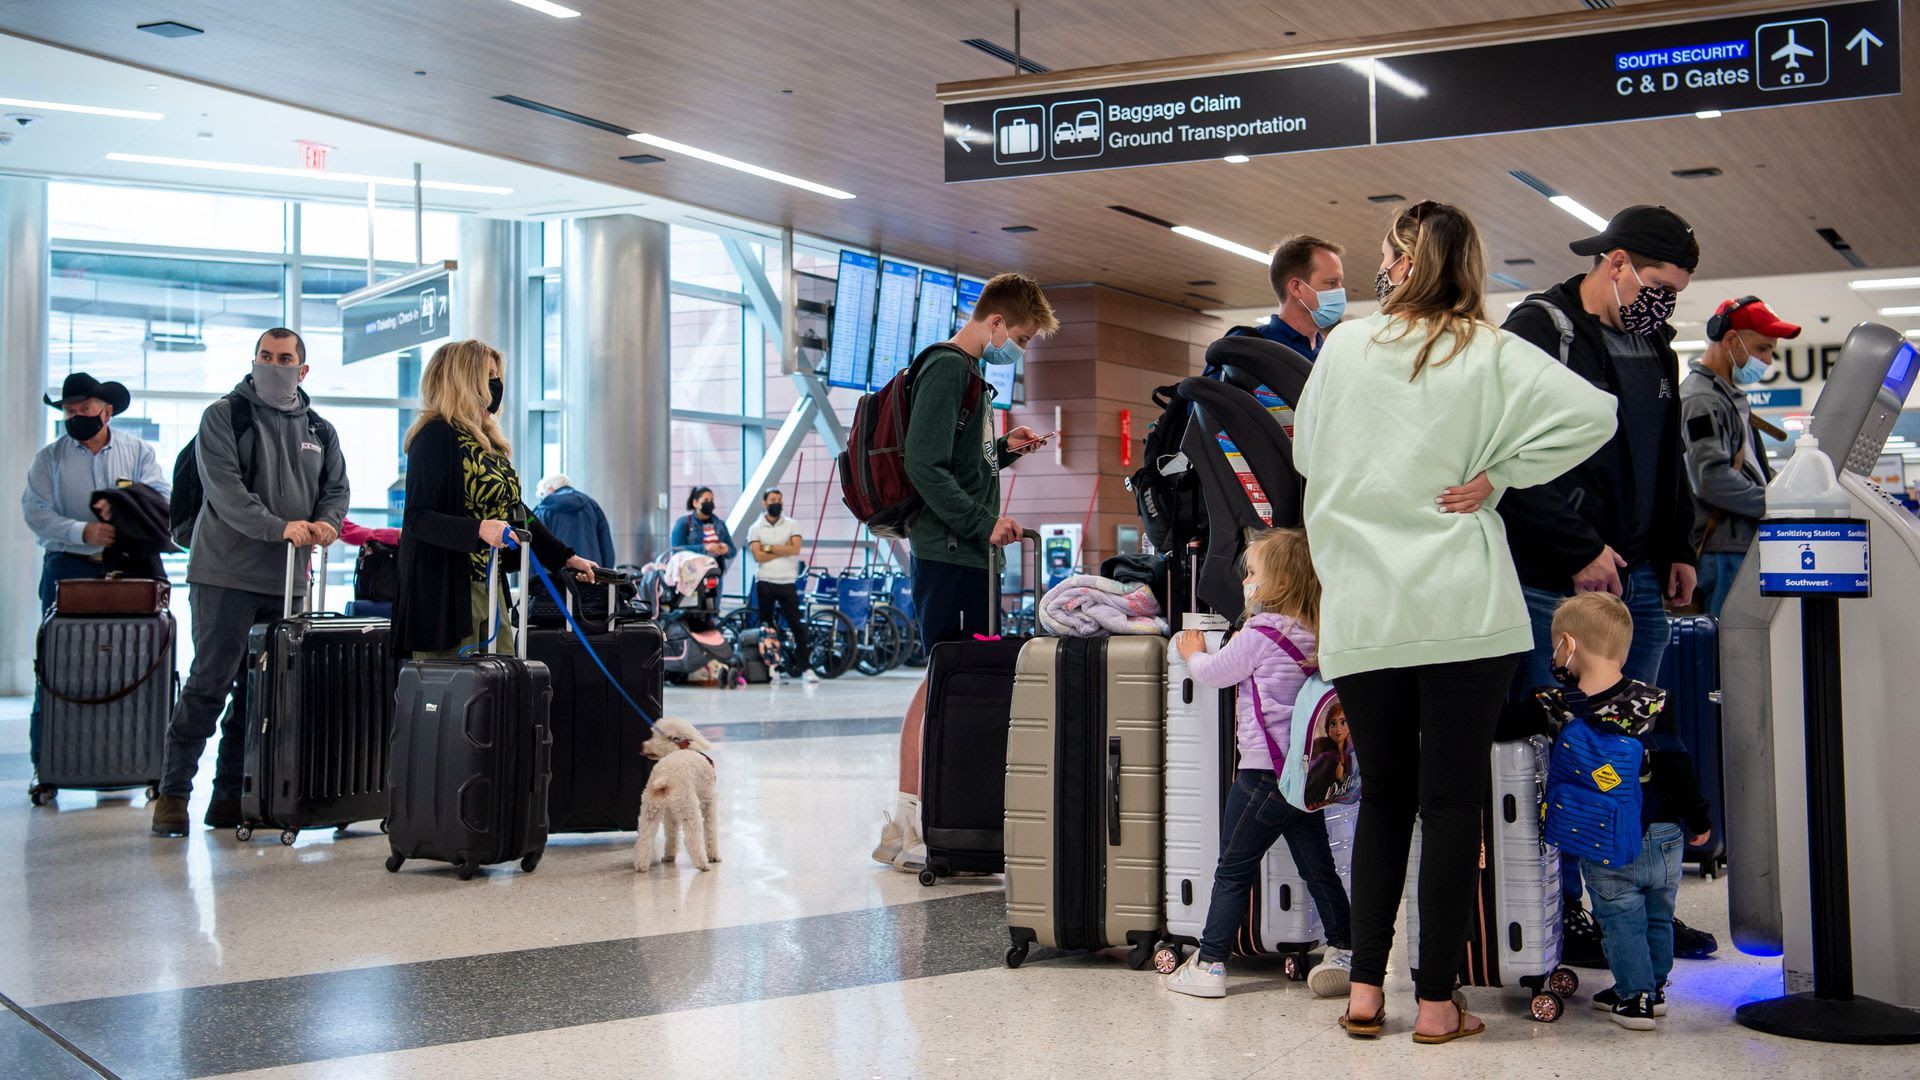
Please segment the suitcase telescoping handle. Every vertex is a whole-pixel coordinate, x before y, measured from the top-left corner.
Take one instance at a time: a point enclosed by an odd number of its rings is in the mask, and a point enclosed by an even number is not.
[[[527,546],[531,534],[523,530],[509,529],[504,538],[504,548],[495,548],[490,552],[487,573],[488,597],[487,601],[489,641],[496,639],[503,622],[499,609],[498,590],[500,551],[505,550],[522,549],[522,566],[520,575],[519,596],[514,608],[519,614],[519,627],[515,637],[515,654],[524,661],[527,657],[528,635],[528,615],[530,611],[530,584],[534,575],[528,562],[533,556]]]
[[[288,541],[283,603],[283,618],[291,618],[296,612],[294,608],[294,597],[298,551],[303,546]],[[319,551],[319,572],[317,578],[317,598],[310,596],[303,612],[317,612],[325,610],[326,575],[329,545],[314,545]]]
[[[995,568],[990,568],[988,575],[989,596],[987,637],[997,637],[1000,633],[1002,595],[1001,588],[1001,573]],[[1033,552],[1033,575],[1030,582],[1035,591],[1036,609],[1040,600],[1039,584],[1042,578],[1043,566],[1041,536],[1036,530],[1024,529],[1019,544],[1031,544]],[[1023,573],[1023,584],[1030,583]]]

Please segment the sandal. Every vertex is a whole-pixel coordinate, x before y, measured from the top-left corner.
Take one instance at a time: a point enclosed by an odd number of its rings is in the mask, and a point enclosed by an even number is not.
[[[1371,1039],[1379,1037],[1383,1029],[1385,1021],[1385,1001],[1372,1019],[1363,1021],[1351,1017],[1349,1013],[1344,1011],[1337,1021],[1340,1027],[1346,1031],[1350,1037],[1357,1039]]]
[[[1470,1029],[1465,1027],[1466,1011],[1464,997],[1456,991],[1451,1000],[1456,1010],[1456,1030],[1438,1035],[1427,1035],[1414,1031],[1413,1042],[1423,1045],[1439,1045],[1459,1039],[1483,1034],[1487,1029],[1483,1022],[1476,1021],[1476,1025]]]

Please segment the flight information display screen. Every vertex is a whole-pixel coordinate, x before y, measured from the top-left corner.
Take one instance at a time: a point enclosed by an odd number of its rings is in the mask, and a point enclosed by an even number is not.
[[[954,313],[953,330],[956,334],[970,318],[973,310],[980,298],[986,282],[960,276],[957,286],[957,305]]]
[[[952,318],[957,302],[956,276],[932,270],[921,270],[919,278],[919,291],[912,354],[916,356],[929,346],[948,339],[953,329]]]
[[[873,347],[873,357],[869,383],[875,387],[882,386],[911,361],[915,296],[919,273],[914,267],[885,260],[881,265],[877,316]]]
[[[843,250],[840,256],[835,304],[831,329],[828,369],[828,385],[865,390],[868,386],[868,371],[872,354],[879,272],[879,258]]]

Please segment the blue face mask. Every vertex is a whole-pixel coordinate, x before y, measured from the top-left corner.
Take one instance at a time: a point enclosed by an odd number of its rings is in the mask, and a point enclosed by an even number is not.
[[[1768,366],[1765,362],[1749,354],[1746,360],[1732,371],[1733,382],[1739,386],[1749,386],[1759,383],[1765,376]]]
[[[982,360],[987,364],[1001,366],[1016,364],[1022,359],[1025,350],[1009,336],[1005,341],[997,345],[989,343],[983,351]]]
[[[1346,305],[1346,293],[1343,288],[1316,292],[1317,307],[1311,312],[1314,323],[1323,330],[1327,330],[1338,324],[1344,314]]]

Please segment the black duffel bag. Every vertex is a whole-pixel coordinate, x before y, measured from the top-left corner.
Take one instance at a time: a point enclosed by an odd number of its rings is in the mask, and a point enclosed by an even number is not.
[[[369,539],[361,546],[357,557],[355,579],[355,600],[391,603],[397,602],[398,586],[397,547]]]

